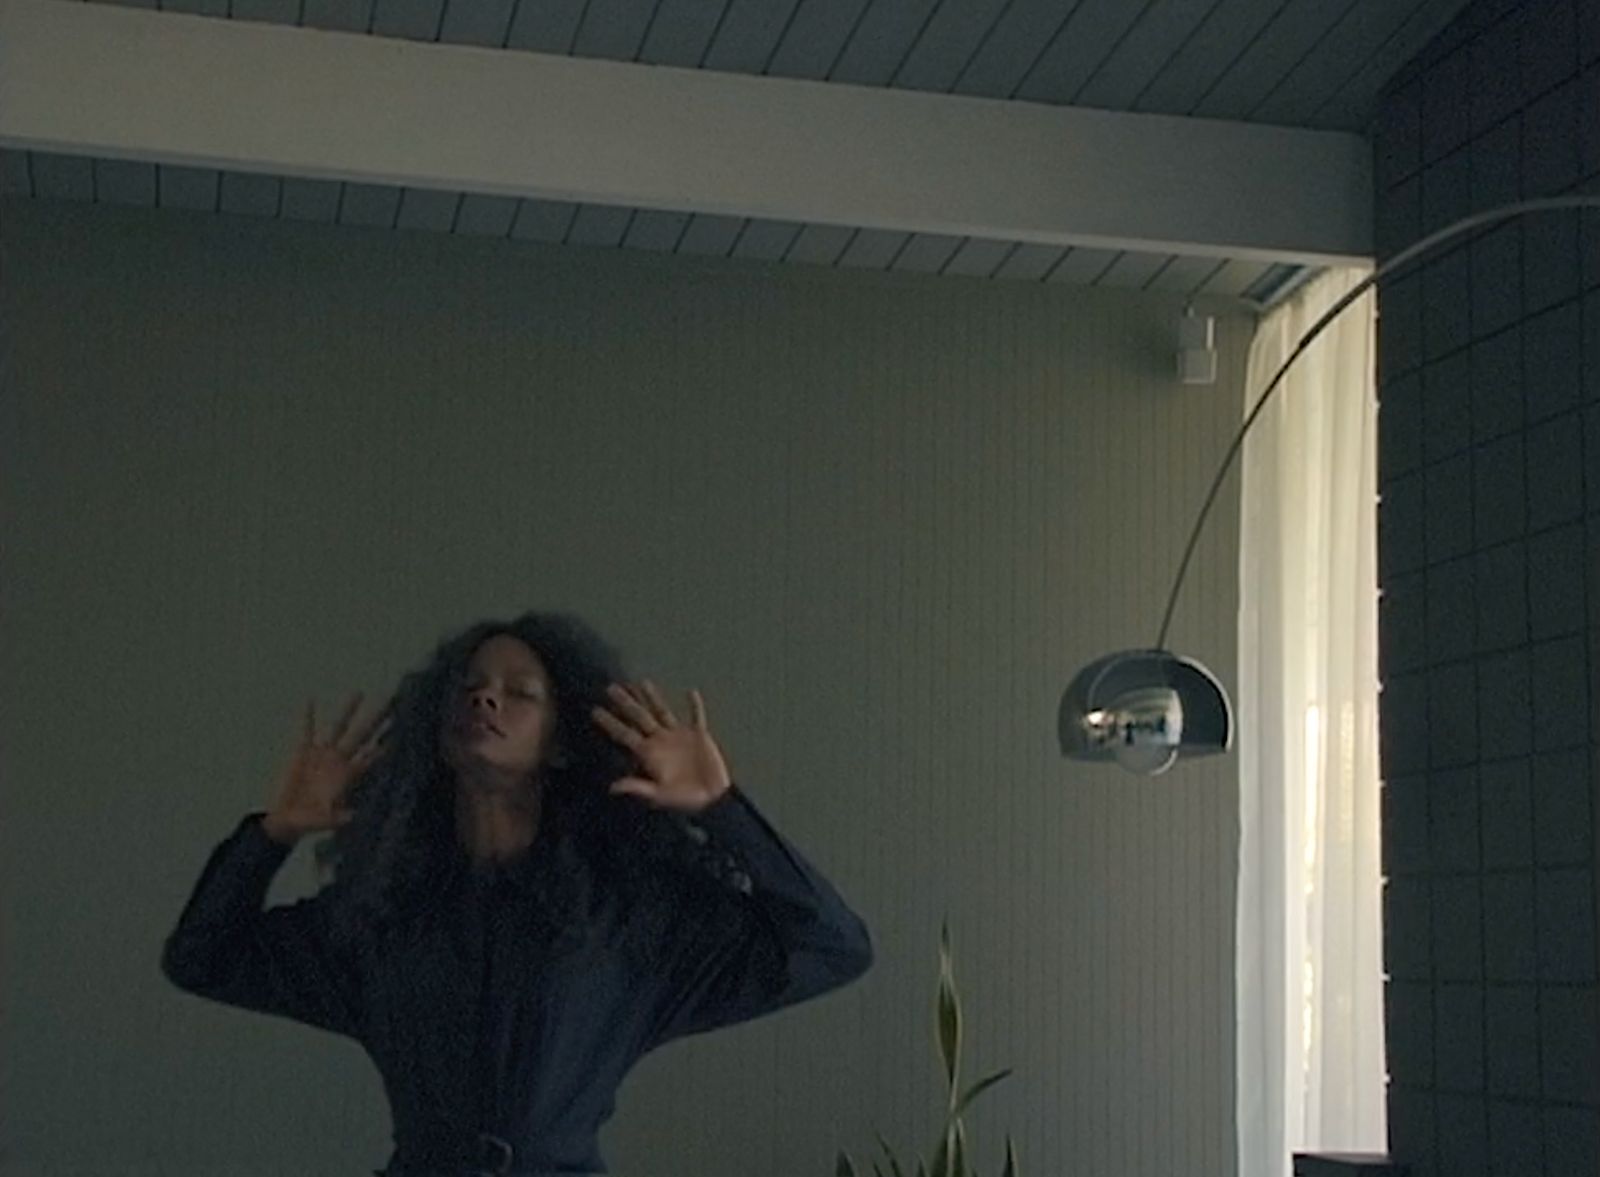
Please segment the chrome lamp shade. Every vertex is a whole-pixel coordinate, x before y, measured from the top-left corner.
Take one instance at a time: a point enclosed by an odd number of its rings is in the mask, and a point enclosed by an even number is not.
[[[1151,776],[1165,771],[1179,758],[1224,752],[1231,746],[1233,723],[1230,701],[1218,680],[1200,662],[1157,649],[1121,651],[1098,659],[1079,672],[1062,695],[1057,725],[1063,756],[1083,761],[1114,761],[1129,770]]]

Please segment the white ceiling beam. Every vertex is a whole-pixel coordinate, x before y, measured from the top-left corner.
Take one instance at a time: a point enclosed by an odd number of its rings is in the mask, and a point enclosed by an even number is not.
[[[316,178],[1030,242],[1319,264],[1367,260],[1372,252],[1371,146],[1359,135],[1157,115],[1112,112],[447,45],[57,0],[0,0],[0,146]]]

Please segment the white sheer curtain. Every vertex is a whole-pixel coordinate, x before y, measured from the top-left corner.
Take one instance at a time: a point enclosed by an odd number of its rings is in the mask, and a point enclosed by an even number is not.
[[[1341,315],[1295,363],[1246,440],[1243,454],[1238,735],[1241,777],[1241,829],[1237,942],[1237,1104],[1240,1177],[1287,1177],[1293,1150],[1384,1151],[1386,1146],[1380,879],[1376,626],[1376,418],[1373,303],[1370,291]],[[1252,345],[1247,376],[1247,412],[1305,330],[1370,271],[1345,269],[1323,274],[1262,319]]]

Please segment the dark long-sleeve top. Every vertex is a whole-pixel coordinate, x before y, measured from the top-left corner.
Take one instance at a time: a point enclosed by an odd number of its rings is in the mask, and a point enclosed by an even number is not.
[[[628,904],[600,884],[569,835],[543,822],[531,850],[503,864],[482,867],[461,854],[428,901],[381,942],[341,943],[329,918],[329,891],[263,911],[268,886],[291,850],[263,833],[260,813],[251,814],[214,850],[162,954],[163,971],[179,988],[217,1001],[298,1021],[357,1040],[378,1067],[391,1108],[395,1150],[389,1164],[398,1172],[458,1173],[484,1166],[482,1133],[510,1144],[512,1173],[604,1173],[596,1134],[614,1110],[616,1088],[640,1057],[672,1039],[747,1020],[838,988],[867,971],[873,954],[867,927],[820,873],[769,824],[738,785],[684,824],[702,847],[680,879]]]

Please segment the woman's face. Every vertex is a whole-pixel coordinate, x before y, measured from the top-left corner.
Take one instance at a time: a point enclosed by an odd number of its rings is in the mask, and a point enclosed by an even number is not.
[[[543,758],[556,716],[554,693],[542,661],[525,642],[507,633],[488,638],[474,653],[453,698],[448,701],[441,718],[440,747],[443,758],[453,769],[479,777],[526,779],[535,773]]]

